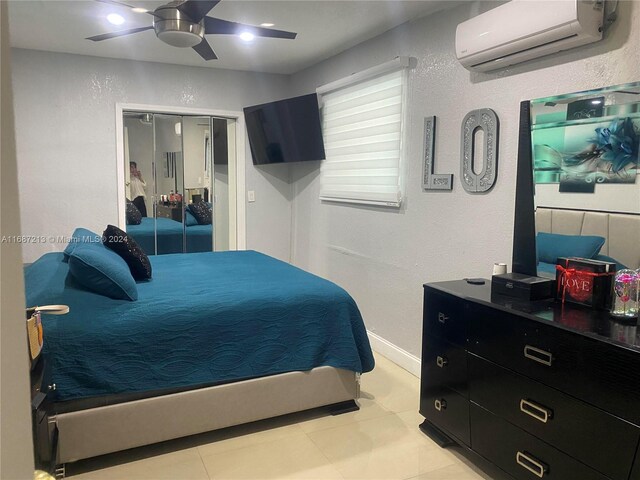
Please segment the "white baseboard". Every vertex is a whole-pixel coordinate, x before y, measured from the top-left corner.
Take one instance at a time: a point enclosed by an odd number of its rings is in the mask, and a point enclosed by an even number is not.
[[[421,366],[421,362],[419,358],[408,352],[400,348],[383,338],[372,332],[367,330],[367,332],[372,349],[376,352],[382,355],[420,379]]]

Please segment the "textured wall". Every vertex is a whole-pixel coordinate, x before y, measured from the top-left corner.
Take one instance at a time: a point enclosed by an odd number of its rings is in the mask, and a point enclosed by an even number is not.
[[[3,294],[0,309],[0,403],[2,410],[0,417],[0,477],[4,480],[21,480],[32,478],[34,467],[29,403],[30,399],[28,374],[29,370],[24,328],[24,285],[20,243],[3,243],[0,252],[0,290]],[[0,2],[0,155],[2,160],[0,167],[0,236],[17,236],[21,234],[19,210],[16,198],[18,194],[17,169],[12,98],[11,72],[8,27],[7,2]]]
[[[115,106],[117,102],[151,104],[239,111],[245,106],[282,98],[287,95],[288,77],[111,59],[17,49],[13,51],[13,69],[21,214],[23,233],[27,235],[70,235],[75,227],[82,226],[101,232],[108,223],[117,224],[116,146],[115,139]],[[246,174],[246,188],[256,191],[256,202],[247,205],[247,247],[287,260],[290,252],[291,185],[287,181],[289,175],[278,175],[253,167],[247,143]],[[62,250],[64,244],[24,244],[23,253],[25,262],[31,262],[47,251]]]
[[[293,173],[295,190],[292,257],[295,264],[336,281],[352,294],[361,307],[368,329],[419,357],[422,308],[422,283],[457,278],[490,275],[493,262],[511,260],[519,106],[521,100],[640,80],[638,49],[640,45],[640,2],[619,2],[620,19],[603,42],[551,56],[495,74],[473,74],[462,68],[454,57],[455,25],[492,6],[474,2],[399,27],[294,76],[294,92],[302,93],[355,72],[387,61],[400,54],[417,58],[417,67],[411,72],[406,173],[406,198],[401,209],[348,206],[319,202],[318,166],[299,165]],[[501,122],[498,178],[495,188],[487,195],[469,195],[463,189],[459,180],[459,141],[461,121],[468,111],[483,107],[495,109]],[[423,117],[437,115],[436,167],[437,173],[454,173],[453,192],[421,192],[421,172]]]

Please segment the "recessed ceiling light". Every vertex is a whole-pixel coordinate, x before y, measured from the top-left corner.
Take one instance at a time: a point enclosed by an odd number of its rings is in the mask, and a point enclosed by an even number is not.
[[[247,42],[252,41],[255,37],[255,35],[249,32],[242,32],[239,36],[242,40]]]
[[[132,7],[132,11],[138,13],[147,13],[148,11],[147,9],[138,7],[134,7],[133,9]]]
[[[276,24],[272,23],[261,23],[260,26],[265,27],[272,27]]]
[[[113,13],[107,15],[107,19],[110,23],[115,25],[119,25],[123,24],[125,20],[121,15]]]

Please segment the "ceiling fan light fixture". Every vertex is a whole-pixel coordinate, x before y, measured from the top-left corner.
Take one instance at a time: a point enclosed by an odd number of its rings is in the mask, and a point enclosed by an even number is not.
[[[144,9],[146,8],[137,7],[133,7],[132,10],[133,12],[140,13],[146,13],[150,10]]]
[[[202,42],[203,37],[195,33],[186,31],[174,30],[172,31],[163,31],[157,32],[158,38],[164,42],[172,46],[182,48],[188,48],[193,47]]]
[[[154,27],[157,37],[164,42],[175,47],[186,48],[193,47],[201,43],[204,37],[205,30],[202,22],[197,23],[192,21],[178,10],[174,8],[159,8],[154,13]]]
[[[261,23],[260,26],[265,27],[272,27],[276,25],[273,23]]]
[[[120,25],[124,23],[125,19],[120,15],[115,13],[112,13],[107,15],[107,19],[111,24],[116,25]]]

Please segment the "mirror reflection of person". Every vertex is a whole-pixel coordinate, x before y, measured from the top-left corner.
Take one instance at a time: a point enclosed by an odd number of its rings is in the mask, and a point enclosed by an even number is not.
[[[132,202],[138,209],[143,217],[147,217],[147,213],[145,201],[146,196],[145,187],[146,189],[146,184],[142,177],[141,173],[137,168],[137,162],[130,162],[130,183],[129,187],[130,191],[130,195]]]

